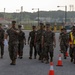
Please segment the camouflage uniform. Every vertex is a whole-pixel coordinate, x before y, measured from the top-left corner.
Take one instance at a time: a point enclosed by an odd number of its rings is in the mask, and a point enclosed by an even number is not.
[[[41,42],[42,36],[45,32],[45,30],[41,29],[40,28],[37,32],[36,37],[36,49],[38,53],[39,57],[39,61],[40,60],[42,56],[42,52],[43,50],[41,44],[42,40]]]
[[[17,32],[14,32],[18,30],[16,28],[11,28],[7,30],[7,34],[9,36],[9,41],[8,44],[9,44],[9,48],[8,49],[9,50],[9,55],[11,60],[13,61],[17,58],[17,51],[18,51],[18,33]],[[14,31],[14,30],[16,30]]]
[[[36,50],[36,46],[34,41],[36,33],[36,31],[32,31],[29,33],[28,42],[30,39],[30,48],[29,57],[30,55],[29,59],[32,59],[33,47],[34,49],[34,57],[36,60],[37,51]]]
[[[67,34],[62,33],[60,36],[61,39],[60,44],[61,50],[63,51],[64,59],[66,59],[66,54],[68,46],[68,34],[66,33]]]
[[[1,53],[1,58],[3,58],[4,50],[4,42],[3,44],[4,40],[4,31],[1,27],[0,32],[0,41]]]
[[[49,57],[48,52],[50,55],[50,61],[52,61],[53,57],[53,51],[54,53],[53,45],[54,39],[53,39],[55,35],[54,32],[50,31],[46,31],[44,35],[43,34],[44,38],[44,44],[45,52],[44,50],[46,60],[49,61]]]
[[[71,61],[72,63],[74,58],[74,65],[75,63],[75,45],[74,43],[72,48],[72,44],[70,44],[69,52],[71,59]],[[72,32],[73,38],[73,43],[75,39],[75,32],[73,32],[71,31],[70,33]],[[71,38],[71,36],[69,33],[69,42]]]
[[[19,58],[22,58],[23,54],[24,42],[25,40],[26,42],[25,34],[22,30],[20,32],[19,30],[18,38],[19,42],[18,46],[18,50]]]

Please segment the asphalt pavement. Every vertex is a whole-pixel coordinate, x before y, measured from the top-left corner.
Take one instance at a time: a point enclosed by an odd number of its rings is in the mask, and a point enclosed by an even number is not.
[[[48,72],[50,68],[50,64],[40,63],[42,62],[38,60],[38,55],[36,60],[35,58],[34,60],[34,57],[31,61],[29,58],[29,46],[27,43],[24,47],[23,59],[21,59],[17,58],[17,62],[15,66],[10,65],[10,61],[11,62],[9,57],[8,48],[9,47],[5,47],[4,58],[2,59],[0,59],[0,75],[48,75]],[[59,35],[59,33],[56,33],[56,41],[57,39],[56,48],[54,50],[54,56],[53,60],[54,58],[53,63],[54,65],[53,66],[55,74],[56,75],[75,75],[75,64],[71,63],[70,61],[70,57],[67,57],[67,59],[64,59],[62,54],[61,53],[62,57],[63,66],[61,67],[56,66],[57,64],[57,63],[59,56],[60,52],[59,49],[60,51],[58,39]],[[28,37],[29,31],[25,31],[26,36],[26,40]]]

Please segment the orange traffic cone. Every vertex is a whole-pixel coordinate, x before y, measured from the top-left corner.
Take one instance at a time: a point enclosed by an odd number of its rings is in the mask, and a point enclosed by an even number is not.
[[[66,54],[67,58],[69,56],[67,51]]]
[[[54,62],[50,62],[50,67],[49,74],[47,75],[54,75],[53,63]]]
[[[61,55],[59,55],[59,59],[57,65],[58,66],[64,66],[62,64]]]

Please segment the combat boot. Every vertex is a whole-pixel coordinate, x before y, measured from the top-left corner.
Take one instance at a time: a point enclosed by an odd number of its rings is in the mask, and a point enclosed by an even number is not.
[[[1,55],[1,60],[3,57],[3,55]]]
[[[34,56],[34,59],[36,59],[36,56]]]
[[[75,63],[75,58],[74,60],[74,65]]]
[[[53,58],[51,56],[50,62],[54,61],[53,60]]]
[[[29,57],[29,59],[32,59],[32,57]]]
[[[16,60],[11,60],[13,61],[9,64],[12,65],[16,65]]]
[[[13,65],[16,65],[16,60],[17,59],[13,60]]]
[[[71,62],[73,62],[73,58],[71,58]]]
[[[67,59],[65,55],[64,59]]]
[[[48,59],[45,63],[46,64],[48,64],[49,63]]]

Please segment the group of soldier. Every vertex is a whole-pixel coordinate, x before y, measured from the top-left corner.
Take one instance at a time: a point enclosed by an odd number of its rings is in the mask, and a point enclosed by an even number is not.
[[[54,32],[50,30],[50,24],[48,23],[46,23],[46,28],[43,23],[40,23],[39,27],[40,25],[40,27],[36,32],[36,26],[33,26],[32,28],[33,30],[29,33],[28,42],[28,44],[30,40],[30,51],[29,56],[30,54],[29,59],[32,59],[33,46],[34,48],[34,58],[35,60],[37,55],[40,57],[37,59],[41,60],[41,62],[49,63],[49,59],[51,61],[53,61],[53,58],[54,48],[56,45],[55,33]],[[30,39],[31,37],[31,41]]]
[[[32,59],[33,53],[33,47],[34,49],[34,59],[36,59],[38,57],[39,60],[43,63],[43,62],[47,64],[48,63],[53,61],[54,49],[56,47],[56,43],[55,32],[54,34],[53,30],[50,29],[50,23],[46,23],[45,27],[43,23],[40,23],[39,25],[39,29],[36,28],[36,26],[32,26],[32,31],[29,32],[28,41],[27,41],[29,45],[30,48],[29,53],[29,59]],[[12,21],[12,23],[11,28],[7,29],[5,33],[4,29],[2,27],[1,28],[2,24],[0,24],[0,41],[1,53],[1,58],[3,58],[4,52],[4,42],[8,40],[9,39],[8,44],[8,48],[9,54],[11,61],[10,65],[15,65],[16,63],[17,55],[19,55],[19,58],[22,59],[23,57],[23,53],[24,43],[26,46],[26,40],[25,33],[22,31],[21,26],[22,25],[18,25],[18,30],[15,25],[16,25],[16,21]],[[66,58],[66,53],[69,47],[69,53],[71,58],[71,62],[74,62],[75,65],[75,26],[73,26],[71,31],[68,33],[67,34],[67,30],[64,28],[61,29],[61,32],[59,36],[60,48],[61,54],[62,52],[65,60]],[[9,35],[9,38],[6,38],[8,37]]]
[[[71,29],[71,31],[67,33],[67,30],[64,28],[61,29],[61,32],[59,38],[60,46],[60,48],[61,54],[62,52],[65,60],[67,58],[66,54],[69,47],[69,53],[71,60],[69,60],[75,64],[75,24]]]
[[[0,24],[0,40],[1,54],[1,58],[3,58],[4,50],[4,45],[8,43],[8,48],[9,54],[11,61],[10,65],[16,65],[17,54],[18,54],[20,59],[24,58],[23,57],[23,48],[25,43],[26,45],[26,41],[25,34],[21,29],[21,25],[18,25],[18,30],[16,27],[16,21],[12,21],[12,25],[11,28],[7,29],[5,33],[4,29],[2,28],[2,24]],[[9,38],[6,37],[10,36],[9,37]],[[9,40],[9,41],[8,42],[8,40]]]
[[[55,32],[54,34],[53,30],[50,29],[50,23],[46,23],[45,27],[43,23],[40,23],[40,30],[39,28],[36,32],[36,27],[35,26],[31,27],[34,29],[29,33],[28,43],[29,43],[29,39],[30,41],[30,53],[28,54],[30,55],[29,59],[32,59],[33,48],[34,46],[34,59],[36,59],[36,56],[38,53],[39,57],[39,61],[40,59],[42,63],[45,62],[46,64],[50,62],[48,61],[52,62],[53,60],[54,48],[56,47],[56,43]],[[66,55],[68,51],[69,48],[69,53],[71,60],[69,60],[75,64],[75,26],[74,26],[72,27],[70,32],[67,32],[66,28],[62,28],[59,36],[59,40],[60,52],[63,53],[63,56],[65,60],[67,57],[67,55]],[[31,38],[31,41],[30,39],[30,38]]]

